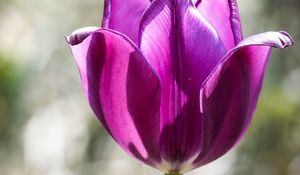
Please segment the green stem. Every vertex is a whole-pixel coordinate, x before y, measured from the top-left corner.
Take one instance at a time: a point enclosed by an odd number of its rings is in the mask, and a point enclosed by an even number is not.
[[[182,175],[182,174],[175,172],[170,172],[168,173],[164,174],[166,175]]]

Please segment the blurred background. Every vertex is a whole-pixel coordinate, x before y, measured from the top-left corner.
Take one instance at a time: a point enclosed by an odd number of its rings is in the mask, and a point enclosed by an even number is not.
[[[0,175],[7,175],[144,175],[159,175],[158,171],[143,165],[125,154],[114,142],[99,124],[90,109],[83,95],[76,67],[64,37],[76,29],[85,26],[100,26],[103,0],[87,0],[83,1],[67,0],[63,1],[43,0],[0,0]],[[239,145],[225,156],[203,168],[187,173],[192,175],[300,175],[300,48],[299,44],[300,30],[300,0],[258,0],[246,1],[238,0],[245,36],[272,30],[284,30],[289,32],[296,42],[294,46],[283,51],[274,49],[254,120],[249,131]]]

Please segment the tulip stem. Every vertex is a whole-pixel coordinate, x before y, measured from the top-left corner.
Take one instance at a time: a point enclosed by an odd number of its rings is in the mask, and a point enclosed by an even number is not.
[[[183,175],[177,172],[170,172],[165,174],[166,175]]]

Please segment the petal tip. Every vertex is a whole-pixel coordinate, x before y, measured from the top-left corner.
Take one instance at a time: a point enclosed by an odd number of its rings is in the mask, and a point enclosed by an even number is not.
[[[78,29],[73,32],[72,33],[70,36],[65,36],[65,38],[67,41],[71,46],[79,44],[85,39],[92,33],[95,32],[95,31],[101,29],[98,27],[86,27]]]
[[[279,37],[281,44],[282,44],[280,48],[283,49],[287,47],[289,47],[293,45],[294,43],[294,41],[290,34],[288,34],[288,33],[284,31],[280,31],[279,33],[281,34]]]

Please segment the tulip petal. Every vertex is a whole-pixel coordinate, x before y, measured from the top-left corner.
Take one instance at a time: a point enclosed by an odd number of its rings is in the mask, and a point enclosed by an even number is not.
[[[244,39],[239,45],[228,53],[222,60],[206,81],[203,83],[200,94],[201,111],[203,116],[203,134],[201,152],[197,159],[194,162],[196,166],[201,166],[214,160],[226,153],[243,135],[249,126],[256,106],[259,94],[261,90],[264,75],[270,52],[272,47],[283,49],[288,46],[291,46],[293,42],[290,36],[284,32],[268,32]]]
[[[112,29],[122,33],[129,37],[134,43],[137,43],[138,35],[138,28],[142,15],[147,7],[150,5],[150,0],[125,0],[127,1],[121,0],[105,0],[104,9],[104,13],[102,21],[102,27]]]
[[[239,13],[238,8],[236,0],[193,0],[199,11],[204,17],[206,19],[214,26],[222,40],[227,50],[229,50],[235,47],[242,39],[242,34]]]
[[[160,145],[163,158],[171,163],[172,169],[176,168],[178,162],[182,162],[191,157],[199,152],[199,148],[201,133],[201,119],[199,105],[199,92],[202,83],[223,56],[225,55],[226,51],[215,30],[205,20],[198,12],[198,10],[193,6],[189,0],[155,0],[143,15],[140,28],[140,48],[148,61],[160,78],[162,85],[162,91],[160,112],[161,130],[161,138]]]
[[[69,43],[79,69],[84,90],[93,111],[104,126],[120,146],[133,156],[143,161],[147,164],[153,166],[160,160],[159,147],[159,120],[160,88],[159,80],[137,47],[125,36],[117,32],[107,29],[101,29],[90,33],[89,35],[85,32],[74,33],[69,39]],[[83,38],[75,43],[70,42],[71,38]],[[83,33],[85,37],[75,35],[80,35]]]

